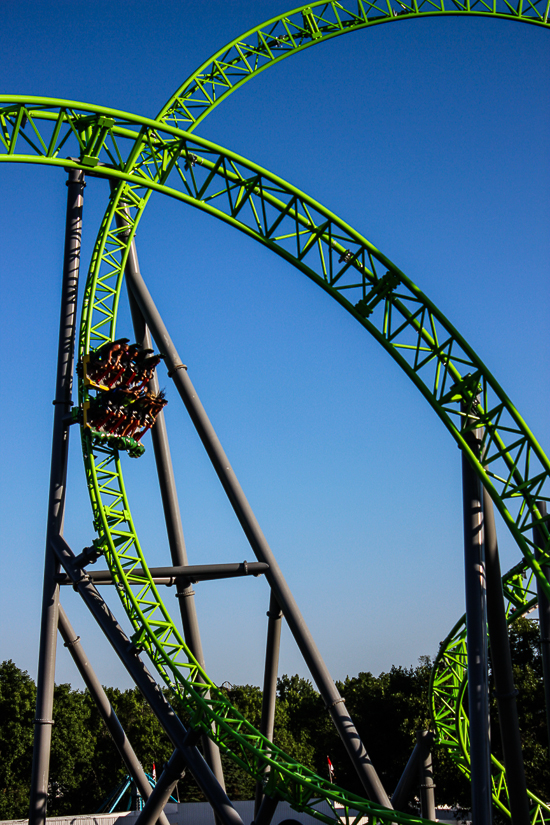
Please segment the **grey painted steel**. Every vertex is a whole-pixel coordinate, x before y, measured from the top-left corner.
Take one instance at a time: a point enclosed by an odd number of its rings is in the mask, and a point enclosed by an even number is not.
[[[258,576],[266,572],[268,565],[258,562],[244,563],[213,564],[209,565],[190,565],[175,567],[149,568],[151,575],[155,583],[170,586],[177,584],[183,579],[190,582],[218,580],[222,579],[247,576]],[[87,574],[94,584],[112,584],[112,573],[107,570],[86,570]],[[61,574],[57,578],[58,583],[64,585],[73,584],[68,576]],[[137,568],[132,572],[138,576],[143,575],[143,569]]]
[[[370,799],[390,809],[391,804],[341,697],[320,654],[287,583],[265,538],[215,432],[197,395],[191,381],[139,271],[126,272],[129,284],[158,348],[165,359],[169,375],[173,380],[195,426],[257,559],[270,565],[266,576],[329,712],[355,768]]]
[[[141,810],[140,804],[142,797],[136,785],[134,784],[130,788],[131,800],[130,807],[131,811],[136,811]]]
[[[174,566],[186,566],[188,562],[176,485],[170,451],[164,413],[161,409],[152,430],[152,440],[172,562]],[[195,594],[190,582],[178,581],[176,585],[180,612],[185,640],[197,661],[206,670],[205,662],[194,598]],[[130,289],[127,290],[134,329],[137,341],[147,348],[151,347],[151,337],[143,316]],[[205,736],[202,742],[206,759],[222,787],[225,788],[222,764],[219,749],[212,740]],[[125,270],[128,284],[133,275],[141,277],[135,242],[132,238]],[[155,395],[159,392],[158,380],[155,371],[147,389]],[[124,215],[118,210],[116,216],[117,227],[123,228],[127,226]],[[116,181],[110,180],[111,192],[115,189]]]
[[[411,799],[418,785],[418,777],[420,768],[428,753],[429,753],[434,741],[434,734],[429,731],[421,731],[425,736],[419,738],[417,733],[417,740],[414,748],[392,796],[392,802],[394,809],[404,812],[408,812],[408,803]]]
[[[268,571],[268,564],[257,562],[249,563],[245,561],[240,563],[227,563],[204,565],[191,565],[168,567],[149,568],[152,574],[159,577],[171,577],[176,580],[181,579],[187,579],[191,582],[204,581],[246,576],[258,576]],[[134,572],[138,575],[143,572],[141,568],[137,568]]]
[[[433,741],[433,734],[429,731],[425,730],[421,730],[416,733],[417,743],[423,745],[419,766],[421,816],[426,819],[436,821],[435,796],[435,786],[433,780],[433,766],[431,748]]]
[[[548,739],[549,759],[550,757],[550,604],[537,578],[538,608],[542,664],[546,707]],[[543,541],[539,531],[535,527],[533,535],[533,539],[537,548],[543,547]],[[540,501],[536,503],[542,516],[547,516],[547,507],[545,501]],[[541,567],[546,576],[550,578],[550,568],[547,564]],[[540,559],[540,551],[536,550],[536,557]]]
[[[151,795],[152,789],[143,769],[108,698],[91,665],[80,642],[80,638],[76,634],[61,604],[59,604],[59,631],[70,654],[91,695],[121,757],[141,796],[146,799]],[[161,813],[159,820],[160,825],[169,825],[166,815]]]
[[[268,625],[265,662],[260,727],[260,731],[268,740],[273,741],[278,669],[281,630],[283,614],[272,591],[271,591],[268,613]],[[257,783],[256,790],[254,814],[257,817],[263,798],[263,784]]]
[[[220,784],[196,747],[188,744],[189,734],[140,658],[133,644],[118,623],[89,577],[75,563],[75,556],[63,537],[58,537],[53,543],[57,557],[67,573],[73,581],[74,588],[80,595],[154,713],[175,747],[179,749],[184,756],[189,769],[223,825],[243,825],[242,821]]]
[[[486,579],[484,551],[483,498],[481,483],[463,452],[462,467],[466,615],[468,662],[467,670],[470,735],[471,789],[473,825],[490,825],[492,818],[491,776],[490,769],[490,732],[488,670]],[[478,453],[481,430],[475,429],[465,435],[473,451]]]
[[[50,482],[47,524],[44,578],[37,685],[37,696],[30,800],[29,825],[41,825],[46,820],[50,755],[58,616],[59,586],[56,580],[59,565],[52,548],[52,541],[63,533],[69,434],[69,425],[63,420],[72,407],[72,383],[77,310],[77,301],[82,221],[84,174],[81,170],[70,170],[67,182],[68,186],[57,370],[53,428]]]
[[[265,795],[258,811],[255,815],[252,825],[270,825],[272,819],[278,804],[278,798]]]
[[[186,760],[182,753],[176,748],[170,759],[163,771],[136,821],[135,825],[154,825],[161,816],[165,816],[164,812],[164,808],[170,797],[179,779],[181,779],[185,773],[186,767]]]
[[[30,796],[29,825],[44,825],[46,818],[50,755],[53,720],[53,698],[54,688],[57,630],[53,631],[57,627],[59,588],[55,581],[57,570],[57,561],[47,544],[45,561],[39,657],[37,684],[37,694]]]
[[[530,818],[516,698],[517,692],[514,685],[511,655],[507,626],[493,504],[488,492],[483,488],[483,508],[487,589],[487,610],[491,664],[497,703],[511,818],[513,825],[529,825]]]

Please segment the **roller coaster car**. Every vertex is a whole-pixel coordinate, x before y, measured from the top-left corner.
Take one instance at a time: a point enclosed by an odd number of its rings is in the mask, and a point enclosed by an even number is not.
[[[84,402],[83,409],[83,417],[82,426],[91,434],[93,445],[107,445],[115,449],[127,451],[130,457],[138,458],[145,453],[145,447],[133,438],[105,432],[94,427],[91,421],[91,413],[96,406],[94,397]]]
[[[103,384],[95,382],[89,375],[89,368],[93,357],[96,353],[89,353],[82,358],[81,366],[83,382],[85,387],[98,389],[108,391],[109,387]]]

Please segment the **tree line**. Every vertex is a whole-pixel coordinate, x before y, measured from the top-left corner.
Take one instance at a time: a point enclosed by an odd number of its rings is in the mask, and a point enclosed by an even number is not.
[[[127,773],[88,691],[73,690],[67,683],[55,687],[48,815],[93,813]],[[337,683],[386,790],[391,794],[396,786],[415,743],[415,731],[430,727],[427,697],[431,666],[429,658],[423,656],[416,667],[394,667],[378,676],[366,671]],[[274,741],[288,753],[320,775],[328,778],[327,755],[335,768],[336,783],[364,796],[356,775],[316,690],[307,679],[283,674],[278,681]],[[10,660],[0,664],[0,820],[28,817],[36,688],[33,680]],[[543,800],[549,798],[550,772],[538,623],[520,618],[511,628],[511,643],[528,787]],[[105,688],[109,698],[144,769],[150,773],[154,762],[159,772],[172,753],[171,744],[137,689]],[[433,755],[436,803],[470,807],[470,785],[449,758],[444,748],[435,747]],[[262,693],[258,687],[247,685],[224,687],[232,703],[258,728],[260,722]],[[225,756],[222,757],[228,795],[234,800],[254,798],[254,781]],[[189,773],[179,782],[178,793],[180,801],[200,801],[204,798]],[[498,759],[500,753],[496,703],[492,702],[492,743]]]

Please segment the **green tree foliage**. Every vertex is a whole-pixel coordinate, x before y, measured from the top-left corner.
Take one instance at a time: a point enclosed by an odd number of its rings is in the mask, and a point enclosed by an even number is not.
[[[88,692],[73,690],[67,683],[55,686],[48,808],[48,816],[94,812],[101,802],[126,775],[126,769]],[[11,661],[0,663],[0,819],[24,818],[28,816],[36,690],[32,679]],[[124,691],[108,688],[106,692],[145,770],[150,773],[154,761],[159,771],[172,753],[171,744],[137,689]]]
[[[90,695],[63,684],[55,687],[53,730],[48,815],[92,813],[127,773]],[[415,731],[430,727],[427,695],[431,666],[429,658],[422,658],[416,668],[395,667],[377,677],[366,671],[337,684],[387,791],[392,794],[415,743]],[[297,676],[283,675],[279,680],[273,740],[288,753],[323,777],[328,777],[327,755],[335,767],[337,783],[362,795],[362,788],[320,698],[310,681]],[[28,812],[36,690],[28,674],[19,670],[11,660],[0,664],[0,819],[25,818]],[[511,644],[528,786],[543,799],[547,797],[550,775],[538,623],[520,618],[511,627]],[[137,690],[106,689],[107,694],[145,770],[150,773],[154,762],[159,774],[172,752],[172,745]],[[437,788],[437,802],[470,807],[470,786],[443,749],[434,748],[434,771]],[[230,700],[257,728],[261,724],[262,690],[252,685],[224,687]],[[255,792],[254,780],[222,754],[227,790],[231,800],[252,799]],[[189,773],[177,785],[181,801],[199,801],[205,798]],[[500,750],[497,707],[492,703],[492,741],[498,757]]]
[[[369,673],[361,673],[356,677],[346,679],[339,687],[363,741],[367,744],[369,755],[377,769],[384,787],[391,793],[396,786],[408,758],[415,744],[415,730],[428,727],[426,694],[430,671],[426,664],[415,669],[411,668],[392,667],[389,672],[376,677]],[[338,769],[345,778],[359,792],[357,779],[345,762],[340,766],[340,754],[338,760]]]
[[[427,693],[431,666],[425,658],[417,668],[394,667],[376,678],[372,673],[364,672],[337,684],[383,784],[390,794],[394,790],[414,746],[416,729],[429,728]],[[305,748],[310,748],[311,756],[304,761],[323,777],[328,778],[328,756],[335,769],[337,783],[361,795],[364,791],[320,698],[309,682],[298,677],[283,676],[279,681],[279,697],[288,714],[288,732]],[[446,766],[455,782],[461,783],[454,766],[450,764]]]
[[[52,730],[52,746],[50,762],[49,814],[62,814],[71,813],[75,805],[82,805],[81,794],[86,794],[86,782],[90,769],[90,755],[94,753],[95,732],[91,730],[89,722],[90,708],[86,701],[85,694],[79,691],[71,690],[69,683],[56,686],[54,696],[54,724]]]
[[[28,816],[29,800],[29,785],[32,761],[33,721],[35,714],[36,692],[34,683],[26,672],[19,670],[13,662],[10,660],[0,663],[0,820]]]
[[[112,688],[105,688],[107,695],[145,771],[151,773],[154,762],[159,772],[172,753],[172,748],[169,741],[157,720],[137,689],[122,691]],[[88,722],[89,730],[94,732],[93,749],[93,757],[81,775],[83,784],[83,798],[79,805],[81,809],[89,811],[96,810],[98,806],[127,774],[127,770],[113,744],[110,735],[99,714],[91,696],[86,692],[82,696],[89,713]]]
[[[127,772],[91,697],[87,692],[71,690],[69,685],[58,685],[55,690],[54,701],[54,719],[48,809],[48,815],[93,812],[125,776]],[[173,749],[157,720],[137,689],[123,691],[107,688],[107,695],[144,769],[150,773],[154,762],[160,771],[163,765],[169,758]]]

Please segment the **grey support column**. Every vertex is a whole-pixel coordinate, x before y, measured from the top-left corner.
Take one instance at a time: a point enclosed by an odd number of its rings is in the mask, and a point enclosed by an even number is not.
[[[392,796],[392,803],[396,811],[408,812],[408,804],[418,786],[418,780],[419,772],[428,756],[434,740],[434,736],[432,732],[428,731],[418,731],[416,737],[416,743]]]
[[[416,734],[417,743],[424,745],[423,750],[419,765],[420,791],[421,815],[424,819],[428,819],[433,821],[436,819],[435,798],[434,794],[435,786],[433,780],[433,767],[431,750],[431,746],[433,742],[433,735],[430,731],[424,730],[419,730]]]
[[[136,821],[135,825],[155,825],[160,816],[166,816],[163,812],[165,806],[169,800],[178,781],[185,775],[186,765],[185,759],[179,750],[176,749],[170,759],[163,771],[139,816]]]
[[[493,504],[488,492],[483,488],[483,502],[486,574],[487,582],[487,608],[492,670],[497,703],[511,818],[513,825],[529,825],[530,818],[516,699],[517,691],[514,686],[511,656],[507,626]]]
[[[482,506],[483,496],[481,483],[463,452],[462,455],[463,501],[464,533],[466,615],[468,660],[468,690],[470,737],[471,783],[473,825],[490,825],[492,818],[490,759],[487,621],[486,583],[483,513]],[[481,430],[477,429],[465,435],[473,452],[478,455]]]
[[[548,740],[549,758],[550,756],[550,603],[537,578],[537,584],[540,637],[546,709]],[[543,539],[539,531],[535,528],[533,532],[533,539],[537,548],[542,548],[544,545]],[[544,518],[547,514],[546,501],[539,501],[537,504],[539,511]],[[547,579],[550,580],[550,566],[544,564],[542,568]],[[536,553],[537,560],[541,558],[541,554],[539,549]]]
[[[96,675],[70,622],[61,604],[59,604],[59,631],[69,652],[95,703],[97,708],[130,775],[133,779],[141,796],[146,800],[151,795],[152,789],[140,763],[104,690]],[[161,812],[158,818],[160,825],[169,825],[167,817]]]
[[[67,183],[68,189],[57,371],[52,444],[52,451],[49,495],[38,671],[36,713],[30,800],[29,825],[42,825],[46,818],[50,755],[58,614],[59,586],[56,581],[59,565],[52,548],[52,541],[63,532],[69,432],[69,425],[65,418],[72,406],[72,384],[77,308],[77,300],[82,220],[84,172],[71,169]]]
[[[177,492],[164,414],[161,409],[157,417],[151,433],[159,483],[172,562],[173,566],[187,566],[188,562]],[[192,585],[188,582],[179,581],[176,585],[176,589],[185,640],[198,663],[206,669]],[[151,337],[140,310],[129,288],[128,295],[136,341],[146,348],[151,348]],[[221,785],[225,787],[220,751],[213,741],[205,736],[202,741],[203,750],[207,761]],[[135,241],[131,240],[125,271],[128,283],[133,273],[141,277]],[[149,392],[156,395],[160,391],[156,372],[148,385]],[[117,227],[123,228],[127,226],[127,222],[119,209],[116,214]],[[111,188],[116,187],[116,181],[111,181]]]
[[[272,552],[210,422],[156,307],[139,272],[127,273],[132,291],[154,339],[168,366],[168,375],[172,377],[252,548],[258,560],[270,564],[266,576],[329,712],[357,772],[368,795],[372,800],[391,809],[391,804],[341,697],[319,652]]]
[[[273,594],[271,592],[268,613],[268,626],[266,650],[260,727],[260,731],[268,740],[273,741],[276,695],[281,629],[283,614]],[[256,788],[255,807],[254,812],[257,817],[263,798],[263,785],[259,782]]]
[[[265,795],[257,812],[255,812],[255,816],[252,825],[270,825],[272,819],[278,804],[278,798]]]
[[[120,626],[97,590],[83,570],[77,566],[73,552],[61,536],[53,544],[58,559],[73,582],[74,588],[80,595],[154,713],[175,747],[180,750],[185,759],[186,764],[223,825],[243,825],[240,817],[195,745],[190,745],[189,733],[171,707],[159,686],[141,660],[133,644]]]

